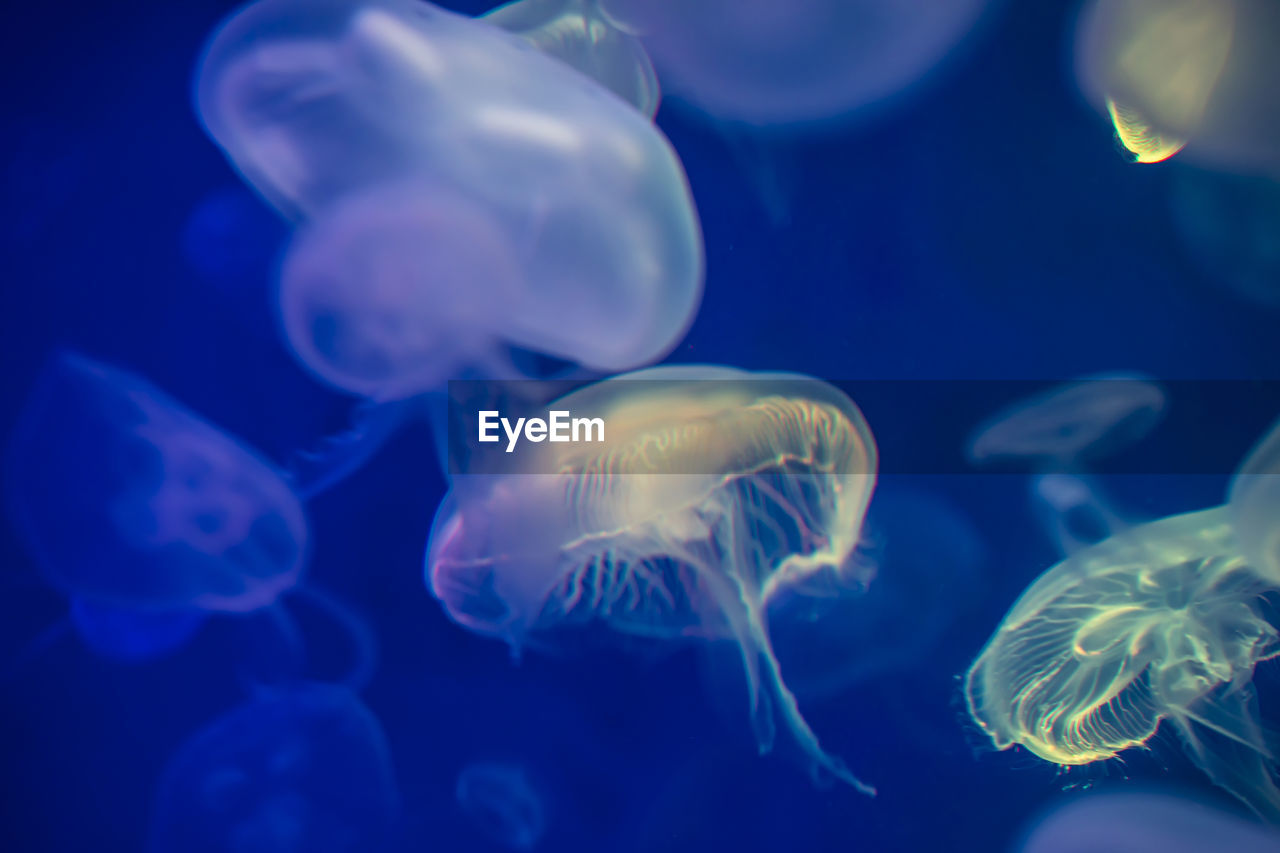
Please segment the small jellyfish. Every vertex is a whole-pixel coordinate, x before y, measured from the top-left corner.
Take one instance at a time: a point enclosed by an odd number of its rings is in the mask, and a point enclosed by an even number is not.
[[[1239,296],[1257,304],[1274,309],[1280,308],[1280,180],[1275,176],[1242,176],[1181,167],[1173,174],[1170,203],[1171,220],[1181,238],[1181,245],[1206,279],[1229,288]]]
[[[71,623],[85,645],[102,657],[125,663],[151,661],[181,650],[206,621],[207,613],[193,608],[169,610],[143,610],[114,607],[72,595],[70,603]]]
[[[1269,0],[1094,0],[1082,14],[1077,41],[1077,74],[1086,95],[1109,114],[1119,140],[1138,162],[1160,162],[1185,149],[1183,156],[1245,172],[1272,169],[1280,164],[1280,100],[1270,82],[1280,74],[1280,61],[1273,47],[1280,30],[1280,14]]]
[[[267,606],[301,579],[309,534],[302,505],[265,458],[196,415],[138,375],[66,351],[49,360],[14,430],[9,450],[6,483],[9,513],[49,583],[65,592],[111,605],[136,609],[181,609],[244,612]]]
[[[881,479],[865,525],[865,552],[856,557],[875,566],[875,577],[871,584],[778,597],[768,613],[770,633],[791,689],[802,698],[827,697],[882,674],[908,669],[927,657],[956,617],[975,602],[987,549],[964,512],[937,493]]]
[[[662,639],[731,639],[737,643],[747,678],[753,727],[761,752],[771,749],[775,735],[775,709],[820,780],[830,774],[870,794],[839,760],[823,751],[784,681],[765,622],[770,602],[789,591],[849,586],[860,567],[853,557],[876,476],[877,448],[861,412],[846,395],[824,382],[793,374],[754,374],[728,368],[688,366],[648,369],[588,386],[551,404],[580,418],[600,418],[605,440],[531,444],[506,473],[458,475],[433,525],[426,566],[427,582],[452,619],[470,630],[507,640],[515,653],[541,633],[598,624],[624,635]]]
[[[1268,622],[1265,596],[1272,591],[1240,555],[1225,506],[1145,523],[1082,551],[1047,571],[1019,598],[966,674],[965,694],[970,715],[999,750],[1021,745],[1046,761],[1074,766],[1114,758],[1125,749],[1144,746],[1165,720],[1179,733],[1192,761],[1216,783],[1268,820],[1280,820],[1280,791],[1273,782],[1274,755],[1259,722],[1252,678],[1255,664],[1280,655],[1280,633]]]
[[[455,793],[459,807],[476,828],[488,838],[512,850],[525,851],[535,848],[547,829],[547,807],[528,771],[519,764],[483,761],[467,765],[458,776]]]
[[[1101,487],[1090,478],[1064,473],[1050,473],[1037,476],[1032,481],[1032,503],[1044,531],[1057,546],[1059,553],[1065,557],[1120,533],[1131,527],[1122,514],[1112,506]]]
[[[400,806],[388,746],[379,722],[352,692],[338,686],[302,683],[283,689],[266,690],[212,722],[179,749],[164,769],[153,808],[148,851],[152,853],[200,853],[206,851],[274,851],[304,853],[351,853],[380,849],[390,840]]]
[[[270,615],[289,656],[300,659],[292,623],[280,604],[285,594],[309,604],[339,626],[351,641],[356,658],[347,683],[363,684],[372,670],[373,637],[361,619],[329,594],[304,581],[310,533],[301,500],[272,463],[240,441],[197,415],[142,377],[69,351],[50,358],[24,407],[9,442],[4,483],[9,516],[48,583],[71,598],[71,623],[90,648],[116,660],[143,660],[174,651],[192,636],[208,613]]]
[[[1277,421],[1250,452],[1233,478],[1230,486],[1229,503],[1232,520],[1241,549],[1255,570],[1270,582],[1280,585],[1280,421]]]
[[[638,39],[615,26],[597,7],[596,0],[514,0],[483,15],[479,19],[525,38],[541,51],[567,64],[610,90],[651,119],[657,111],[661,96],[659,82],[647,53]]]
[[[762,125],[810,122],[841,117],[896,95],[923,79],[971,31],[987,4],[984,0],[687,0],[595,0],[606,18],[623,30],[637,35],[651,54],[665,89],[716,118]]]
[[[978,427],[968,445],[967,456],[975,464],[1002,459],[1030,459],[1044,468],[1072,468],[1080,462],[1103,458],[1135,442],[1153,429],[1162,418],[1165,406],[1165,393],[1154,383],[1132,375],[1106,374],[1058,386],[1002,410]]]
[[[1039,820],[1017,849],[1021,853],[1201,853],[1224,851],[1234,853],[1275,853],[1280,850],[1280,836],[1275,830],[1261,826],[1187,797],[1145,793],[1108,793],[1072,800]]]
[[[239,185],[216,190],[200,201],[188,216],[181,233],[181,250],[186,263],[206,282],[230,290],[241,290],[257,283],[260,292],[272,260],[285,236],[284,228],[272,211],[244,187]]]

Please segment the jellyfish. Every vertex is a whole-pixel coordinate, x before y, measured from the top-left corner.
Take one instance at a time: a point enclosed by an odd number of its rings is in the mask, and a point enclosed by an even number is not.
[[[196,108],[207,131],[249,183],[290,219],[307,218],[351,191],[424,175],[474,198],[497,217],[523,218],[528,233],[544,215],[556,226],[572,215],[589,225],[593,216],[626,213],[607,230],[617,240],[656,240],[668,250],[691,251],[692,204],[681,164],[668,142],[645,115],[569,65],[541,53],[523,38],[415,0],[259,0],[232,14],[211,37],[197,69]],[[500,10],[499,19],[515,26],[526,11],[537,19],[555,14],[547,7]],[[565,6],[563,15],[599,15]]]
[[[269,614],[278,621],[287,618],[277,604],[286,593],[330,616],[350,636],[358,660],[351,677],[360,682],[369,674],[372,637],[358,617],[313,584],[303,584],[310,534],[301,501],[272,463],[237,439],[201,418],[140,376],[67,350],[49,359],[18,420],[8,449],[5,486],[9,515],[47,583],[72,599],[71,621],[90,646],[118,659],[131,656],[111,653],[132,647],[135,659],[145,647],[162,654],[192,635],[205,614]],[[283,622],[280,637],[290,647],[292,630]]]
[[[823,751],[784,680],[765,622],[770,602],[789,591],[849,587],[860,567],[853,557],[876,476],[876,445],[861,412],[845,394],[818,380],[793,374],[753,373],[722,367],[684,366],[647,369],[588,386],[552,403],[554,408],[603,423],[601,441],[535,442],[504,471],[459,474],[433,525],[426,563],[427,582],[452,619],[472,631],[506,640],[515,655],[541,635],[584,625],[602,625],[621,635],[659,640],[728,638],[737,644],[746,673],[753,730],[762,753],[772,748],[776,733],[775,710],[819,781],[833,776],[872,794],[839,760]]]
[[[1089,796],[1067,802],[1038,821],[1018,848],[1019,853],[1209,853],[1228,850],[1234,853],[1272,853],[1280,849],[1280,836],[1275,831],[1186,797],[1152,793],[1110,793]]]
[[[1128,374],[1102,374],[1097,376],[1058,386],[1008,407],[987,420],[974,432],[967,449],[968,460],[976,464],[1002,459],[1029,459],[1044,468],[1075,468],[1080,462],[1098,459],[1113,454],[1143,437],[1159,423],[1165,408],[1165,393],[1153,382]]]
[[[1232,519],[1241,548],[1253,568],[1270,582],[1280,585],[1280,421],[1277,421],[1245,458],[1232,480],[1230,488],[1229,503]]]
[[[457,779],[455,794],[459,807],[477,829],[491,840],[513,850],[526,851],[535,848],[547,829],[547,807],[530,774],[522,765],[504,762],[480,761],[466,765]]]
[[[621,370],[659,358],[683,335],[698,299],[699,279],[689,274],[694,255],[673,255],[665,238],[642,227],[623,242],[611,231],[630,214],[620,206],[561,205],[550,197],[534,223],[514,214],[500,222],[470,196],[408,181],[348,197],[298,233],[282,265],[278,301],[285,335],[298,359],[318,378],[337,388],[379,401],[399,400],[443,386],[448,378],[524,376],[511,354],[515,350],[538,352],[601,371]],[[537,235],[523,251],[516,247]]]
[[[1173,176],[1170,203],[1171,220],[1181,238],[1181,245],[1206,278],[1229,288],[1240,296],[1262,306],[1280,309],[1280,179],[1280,171],[1273,176],[1241,176],[1191,168],[1179,168]]]
[[[181,237],[181,249],[186,264],[206,282],[228,290],[242,290],[255,283],[259,294],[272,259],[285,235],[279,219],[243,186],[230,186],[214,191],[201,200],[191,212],[183,226]]]
[[[153,807],[149,844],[149,853],[199,853],[203,851],[304,851],[311,853],[350,853],[380,849],[390,841],[399,810],[399,799],[387,743],[378,720],[350,690],[332,685],[305,683],[261,691],[244,704],[219,717],[184,744],[169,761],[163,773]]]
[[[953,620],[975,602],[974,590],[979,587],[986,549],[971,520],[957,507],[936,492],[881,479],[865,525],[864,545],[856,558],[873,566],[874,578],[869,584],[778,597],[768,611],[770,634],[792,690],[802,698],[828,697],[876,676],[913,667],[931,653]]]
[[[1214,782],[1267,820],[1280,820],[1280,791],[1273,779],[1275,757],[1259,723],[1256,694],[1251,682],[1255,664],[1280,655],[1280,635],[1267,619],[1266,595],[1274,589],[1253,571],[1239,550],[1225,506],[1145,523],[1081,551],[1044,573],[1017,601],[966,674],[965,695],[970,716],[1000,751],[1020,745],[1044,760],[1061,765],[1080,765],[1113,758],[1126,749],[1143,746],[1165,721],[1179,734],[1191,759]]]
[[[1062,473],[1048,473],[1032,478],[1032,503],[1043,528],[1063,556],[1068,556],[1107,539],[1129,528],[1130,524],[1111,503],[1100,486],[1089,477]]]
[[[717,119],[763,125],[800,123],[842,117],[896,95],[922,80],[973,28],[987,4],[981,0],[960,0],[940,3],[927,0],[703,0],[595,0],[606,18],[627,32],[636,33],[651,55],[664,88]]]
[[[1280,31],[1280,14],[1269,0],[1094,0],[1082,15],[1077,40],[1077,72],[1085,94],[1110,116],[1118,139],[1137,162],[1154,163],[1182,152],[1207,164],[1251,172],[1280,167],[1280,102],[1271,83],[1280,73],[1280,62],[1273,48]]]
[[[514,0],[481,16],[481,20],[523,37],[541,51],[564,62],[607,88],[651,119],[657,111],[661,96],[659,82],[648,55],[640,41],[632,35],[616,27],[598,8],[595,0]]]

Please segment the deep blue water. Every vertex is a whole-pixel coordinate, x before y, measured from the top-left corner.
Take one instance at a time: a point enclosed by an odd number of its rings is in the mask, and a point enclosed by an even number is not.
[[[1002,3],[970,44],[912,98],[862,123],[814,137],[757,139],[748,155],[722,131],[668,101],[657,120],[683,159],[701,215],[707,250],[706,295],[692,330],[669,360],[796,371],[830,379],[1065,379],[1107,370],[1137,370],[1165,380],[1280,379],[1280,313],[1241,298],[1182,248],[1167,210],[1184,163],[1136,167],[1121,157],[1106,125],[1073,89],[1068,36],[1075,3]],[[1150,753],[1065,774],[1023,752],[993,754],[962,711],[957,681],[1018,593],[1057,557],[1029,508],[1025,477],[919,474],[911,485],[943,493],[974,523],[985,552],[927,653],[826,698],[802,703],[825,745],[880,790],[873,800],[843,788],[818,791],[786,756],[756,756],[733,654],[694,648],[656,657],[598,650],[567,659],[533,655],[513,667],[503,646],[453,626],[422,584],[422,553],[444,484],[426,428],[405,431],[360,472],[307,506],[314,529],[312,575],[368,619],[378,637],[378,669],[363,697],[386,731],[404,812],[403,850],[500,850],[469,823],[453,798],[458,772],[476,758],[528,764],[551,803],[543,851],[1007,850],[1030,817],[1087,786],[1170,785],[1228,809],[1238,808],[1186,761],[1172,736],[1158,736]],[[68,346],[143,373],[185,403],[277,459],[344,425],[349,403],[304,375],[280,343],[264,293],[285,227],[248,193],[197,124],[189,104],[190,71],[203,38],[233,3],[123,1],[107,4],[24,4],[0,30],[3,118],[0,226],[0,435],[6,434],[48,353]],[[0,848],[13,851],[142,850],[160,771],[183,740],[244,698],[225,649],[235,640],[225,625],[209,624],[180,655],[138,667],[105,661],[64,637],[5,682],[0,707]],[[65,599],[45,586],[9,525],[0,528],[0,662],[16,657],[67,612]],[[1112,480],[1116,502],[1143,519],[1221,503],[1230,470],[1209,474]],[[943,412],[923,413],[908,400],[867,413],[877,434],[942,445],[964,432]],[[238,222],[215,252],[185,230],[199,204],[213,223]],[[1264,666],[1258,674],[1264,717],[1280,725],[1280,686]],[[343,667],[342,644],[313,651],[321,673]],[[1226,458],[1242,457],[1255,436],[1225,429]],[[1240,417],[1261,425],[1275,414],[1262,397]],[[475,14],[485,4],[446,5]]]

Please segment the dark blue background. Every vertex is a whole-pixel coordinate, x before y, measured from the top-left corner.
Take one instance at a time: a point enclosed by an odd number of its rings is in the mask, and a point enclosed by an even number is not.
[[[972,43],[916,96],[867,122],[805,140],[763,139],[710,125],[668,103],[658,121],[684,159],[706,233],[707,293],[693,330],[671,359],[790,370],[836,379],[1066,378],[1116,368],[1181,379],[1280,378],[1280,313],[1245,302],[1180,249],[1167,206],[1180,163],[1134,167],[1118,153],[1107,126],[1072,88],[1069,37],[1075,3],[1002,3]],[[1124,786],[1126,778],[1180,785],[1209,801],[1236,808],[1188,764],[1171,736],[1157,737],[1152,753],[1065,774],[1022,753],[991,754],[959,708],[957,680],[1015,596],[1056,554],[1034,523],[1022,477],[933,477],[930,482],[970,514],[988,548],[976,601],[956,617],[926,661],[804,707],[826,746],[882,792],[874,801],[844,789],[819,791],[785,758],[755,756],[732,655],[693,650],[654,659],[601,652],[570,660],[530,657],[517,669],[500,646],[452,626],[421,583],[422,547],[444,487],[426,429],[406,431],[363,471],[310,505],[315,537],[312,574],[369,618],[381,642],[379,670],[364,698],[386,727],[406,808],[405,850],[490,850],[454,807],[453,784],[462,765],[478,757],[515,757],[539,771],[555,806],[544,850],[1004,850],[1035,811],[1066,796],[1064,786]],[[343,424],[349,403],[314,384],[282,349],[265,296],[273,256],[287,230],[246,193],[189,108],[189,75],[202,40],[231,2],[29,3],[8,11],[0,33],[3,206],[0,210],[0,435],[7,431],[46,354],[61,345],[140,371],[190,406],[276,458]],[[227,631],[212,623],[182,655],[142,667],[113,666],[65,639],[3,686],[0,726],[0,848],[17,851],[140,850],[154,786],[166,759],[183,739],[243,697],[226,657]],[[7,526],[0,529],[0,655],[9,660],[65,613]],[[1117,498],[1140,518],[1220,503],[1226,474],[1116,483]],[[939,412],[936,432],[907,404],[911,422],[873,421],[875,432],[952,441],[957,427]],[[1273,675],[1260,673],[1265,712],[1277,718]],[[193,210],[213,197],[201,231],[187,230]]]

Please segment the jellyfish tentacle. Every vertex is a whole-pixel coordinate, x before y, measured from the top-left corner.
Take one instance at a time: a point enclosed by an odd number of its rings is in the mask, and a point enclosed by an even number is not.
[[[377,649],[376,637],[364,620],[347,605],[331,593],[313,583],[296,588],[294,595],[314,607],[338,625],[346,634],[352,648],[353,660],[347,671],[336,682],[356,693],[362,691],[371,680],[376,667]]]
[[[1251,684],[1237,689],[1220,691],[1204,698],[1194,706],[1197,712],[1177,713],[1170,717],[1187,747],[1192,761],[1217,785],[1237,797],[1261,818],[1271,823],[1280,823],[1280,789],[1276,783],[1276,766],[1267,748],[1257,716],[1255,692]]]
[[[316,447],[298,450],[293,453],[285,467],[287,479],[303,500],[309,500],[329,490],[353,474],[369,462],[403,426],[411,415],[410,406],[406,400],[386,403],[366,402],[357,405],[351,416],[349,425],[341,432],[323,437]]]

